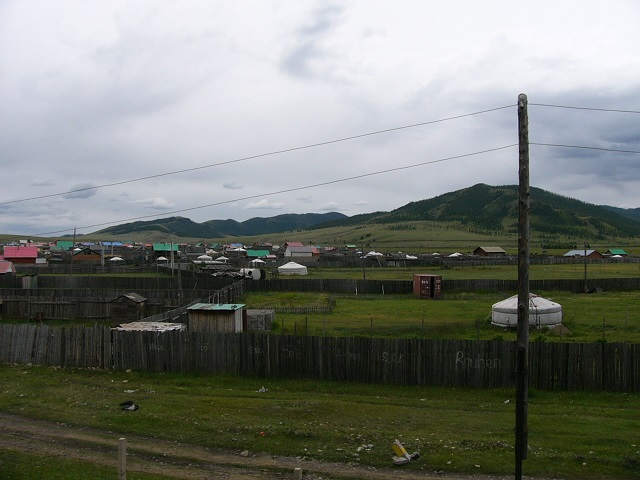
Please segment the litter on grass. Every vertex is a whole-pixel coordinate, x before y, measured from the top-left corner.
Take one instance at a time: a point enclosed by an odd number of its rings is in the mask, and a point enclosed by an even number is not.
[[[420,458],[420,455],[417,451],[411,454],[410,455],[400,441],[396,439],[391,446],[395,454],[396,454],[393,458],[393,463],[398,466],[407,464],[412,461]]]

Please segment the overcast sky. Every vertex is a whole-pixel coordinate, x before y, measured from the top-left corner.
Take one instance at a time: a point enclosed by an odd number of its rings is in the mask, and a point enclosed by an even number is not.
[[[347,215],[384,211],[477,184],[516,185],[518,181],[517,97],[522,92],[529,97],[530,142],[640,151],[640,114],[559,108],[534,104],[640,111],[640,1],[587,1],[352,1],[244,0],[234,1],[0,0],[0,232],[26,235],[88,233],[116,224],[179,215],[200,222],[215,219],[243,220],[292,213],[342,212]],[[640,207],[640,154],[605,151],[531,145],[530,185],[587,202],[629,208]]]

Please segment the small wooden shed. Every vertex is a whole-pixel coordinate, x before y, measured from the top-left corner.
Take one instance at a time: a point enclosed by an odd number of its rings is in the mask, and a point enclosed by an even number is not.
[[[187,324],[189,332],[224,333],[237,333],[243,331],[243,326],[244,304],[225,304],[197,303],[187,308],[188,318]]]
[[[144,297],[136,293],[126,293],[112,300],[111,305],[111,319],[118,323],[126,323],[133,322],[145,317],[146,303],[147,299]]]

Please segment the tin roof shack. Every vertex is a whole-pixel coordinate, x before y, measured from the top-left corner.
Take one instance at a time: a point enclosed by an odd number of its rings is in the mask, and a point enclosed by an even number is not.
[[[124,323],[128,323],[137,321],[145,317],[146,304],[147,300],[145,297],[135,293],[126,293],[111,301],[111,318],[114,322],[119,324]]]
[[[238,333],[243,331],[243,317],[245,310],[245,304],[223,304],[197,303],[187,308],[188,318],[188,332],[223,333]]]

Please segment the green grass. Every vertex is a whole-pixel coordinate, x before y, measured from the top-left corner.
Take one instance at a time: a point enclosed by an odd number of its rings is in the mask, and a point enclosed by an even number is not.
[[[207,447],[217,447],[340,462],[352,462],[375,467],[389,467],[393,453],[389,445],[398,437],[411,452],[420,451],[422,459],[407,465],[408,469],[431,473],[435,471],[510,475],[514,470],[514,392],[509,389],[481,390],[432,387],[410,387],[279,379],[261,379],[85,370],[69,370],[31,366],[0,365],[0,411],[24,416],[107,430],[118,436],[137,434]],[[640,476],[640,452],[637,425],[640,394],[531,391],[529,404],[530,454],[523,467],[526,475],[573,479],[631,479]],[[46,468],[47,475],[3,478],[81,478],[55,476],[58,469],[66,469],[67,465],[41,461],[32,468]],[[132,399],[142,406],[136,413],[119,411],[118,403],[124,399]],[[9,469],[4,452],[0,457],[0,467]],[[256,392],[263,385],[269,389],[265,394]],[[23,465],[29,466],[30,459],[22,456]],[[97,474],[85,478],[104,478]],[[136,393],[123,393],[126,388]]]
[[[35,452],[28,454],[0,449],[0,477],[4,480],[109,480],[117,478],[117,468],[94,464],[85,461],[71,460],[60,456],[39,454]],[[127,475],[127,480],[170,480],[170,477],[147,474],[128,470]]]
[[[486,279],[517,280],[517,265],[489,265],[470,267],[440,267],[421,267],[417,268],[410,265],[406,267],[369,267],[364,269],[360,268],[309,268],[307,276],[293,276],[289,278],[302,280],[306,278],[341,279],[362,279],[365,275],[367,280],[413,280],[413,273],[426,273],[440,275],[447,280],[476,279]],[[530,280],[577,279],[584,279],[584,264],[579,262],[574,264],[542,265],[531,265],[529,271]],[[640,263],[596,263],[587,265],[587,279],[624,278],[634,278],[640,276]]]
[[[335,303],[331,314],[293,314],[277,313],[274,333],[344,336],[370,335],[388,337],[406,337],[448,339],[494,339],[515,340],[516,331],[490,325],[491,305],[506,298],[510,293],[490,293],[464,292],[448,294],[441,300],[420,300],[411,295],[337,296],[331,297],[327,294],[291,292],[254,292],[243,295],[242,300],[249,308],[265,307],[318,306],[327,305],[331,298]],[[559,337],[544,329],[530,331],[532,340],[583,342],[599,341],[640,343],[640,296],[635,292],[608,292],[596,294],[577,294],[569,292],[534,292],[562,304],[564,317],[563,323],[572,333],[567,336]]]

